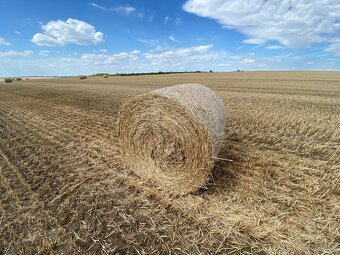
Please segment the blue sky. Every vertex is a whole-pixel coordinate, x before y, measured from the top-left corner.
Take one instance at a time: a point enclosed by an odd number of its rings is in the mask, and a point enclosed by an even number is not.
[[[125,1],[95,0],[86,1],[0,0],[0,76],[49,75],[73,75],[103,72],[113,73],[121,72],[178,71],[203,70],[232,71],[237,69],[254,70],[340,70],[340,2],[336,0],[313,1],[305,0],[176,0],[167,1],[155,0],[140,1],[136,0]]]

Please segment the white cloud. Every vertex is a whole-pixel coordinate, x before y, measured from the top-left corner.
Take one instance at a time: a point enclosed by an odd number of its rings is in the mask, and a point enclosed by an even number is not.
[[[328,47],[326,47],[325,51],[328,52],[335,54],[335,55],[340,57],[340,39],[334,39]]]
[[[274,50],[275,49],[279,49],[284,48],[282,46],[278,45],[270,45],[265,47],[266,49],[270,49]]]
[[[171,59],[177,60],[175,59],[178,57],[186,57],[192,54],[193,53],[202,53],[206,52],[212,48],[212,45],[200,45],[202,46],[197,46],[186,48],[181,48],[169,51],[167,51],[159,53],[146,53],[145,56],[146,59],[155,60],[160,60],[165,61]]]
[[[304,47],[316,42],[330,42],[330,40],[340,36],[340,5],[339,0],[325,0],[321,1],[299,0],[199,0],[188,0],[183,6],[184,10],[202,17],[208,17],[216,20],[225,27],[236,29],[249,37],[243,42],[259,44],[270,41],[276,41],[283,45],[291,47]],[[328,50],[332,51],[338,46],[334,45]]]
[[[256,60],[252,59],[246,58],[248,59],[244,59],[239,63],[247,65],[255,63],[255,61]]]
[[[48,22],[46,25],[42,25],[43,33],[38,33],[33,36],[32,41],[33,42],[41,46],[53,46],[69,44],[87,45],[92,44],[97,44],[103,40],[103,33],[99,32],[96,32],[95,27],[83,21],[78,20],[69,18],[68,20],[64,21],[60,20],[52,21]]]
[[[138,60],[140,52],[141,51],[135,50],[134,50],[130,52],[123,52],[115,54],[83,54],[80,59],[83,65],[84,64],[85,64],[106,65],[116,63],[123,63],[124,61],[128,61],[132,62]]]
[[[21,35],[21,32],[19,31],[14,31],[15,34],[20,35]]]
[[[137,39],[137,41],[146,45],[156,50],[156,51],[160,51],[165,49],[169,47],[166,42],[157,40],[141,39]]]
[[[183,20],[182,19],[178,17],[174,18],[167,16],[165,17],[164,18],[163,23],[164,25],[170,23],[168,24],[173,24],[177,26],[181,25],[183,22]]]
[[[169,37],[168,35],[168,39],[174,42],[179,42],[175,39],[174,35],[170,35]]]
[[[150,51],[142,54],[145,60],[144,62],[155,71],[160,70],[176,70],[180,71],[187,70],[208,70],[212,68],[217,61],[222,61],[226,59],[227,55],[224,51],[217,51],[219,52],[213,50],[213,45],[209,44],[210,45],[202,45],[184,48],[177,48],[169,50],[157,51]]]
[[[0,57],[27,57],[31,55],[34,52],[30,50],[26,50],[21,52],[10,50],[11,51],[0,52]]]
[[[97,52],[105,53],[109,50],[105,49],[101,49],[97,50],[94,50],[92,51],[96,53]]]
[[[138,10],[134,7],[130,5],[123,5],[116,7],[113,8],[107,7],[102,6],[96,3],[90,3],[90,5],[103,11],[113,11],[119,14],[126,16],[131,16],[143,19],[145,15],[142,11]],[[147,11],[146,15],[148,16],[148,21],[150,22],[154,19],[154,15],[148,10],[145,11]]]
[[[115,11],[121,14],[128,16],[133,13],[137,11],[136,10],[133,6],[127,5],[123,6],[120,6],[115,8],[109,9]]]
[[[230,55],[224,51],[216,50],[211,44],[205,45],[201,45],[184,48],[176,48],[157,50],[152,49],[142,52],[137,49],[123,52],[110,53],[102,52],[98,49],[96,53],[91,52],[90,50],[86,53],[82,53],[71,52],[68,54],[59,53],[53,50],[53,57],[38,57],[44,54],[50,54],[46,51],[38,51],[36,55],[31,51],[0,51],[0,76],[49,75],[68,75],[89,74],[106,72],[110,73],[123,72],[144,72],[167,71],[184,71],[197,70],[232,71],[237,69],[254,70],[271,70],[294,69],[296,65],[300,69],[325,69],[325,64],[328,69],[338,69],[340,58],[325,59],[326,62],[320,62],[313,58],[290,54],[273,55],[269,56],[254,55],[250,52],[243,53],[239,50],[238,55]]]
[[[265,40],[264,39],[254,38],[249,38],[251,39],[246,39],[242,41],[243,43],[252,44],[261,44],[265,43]]]
[[[107,8],[101,6],[95,3],[90,3],[90,5],[101,10],[107,10]]]
[[[5,39],[0,37],[0,46],[7,46],[12,45],[10,43],[5,40]]]
[[[133,54],[140,54],[142,52],[138,50],[134,50],[128,53]]]
[[[169,50],[157,51],[150,51],[143,54],[145,61],[154,71],[159,70],[175,70],[179,71],[188,70],[209,70],[213,68],[215,63],[226,60],[227,54],[223,51],[213,51],[213,45],[209,44],[207,45],[202,45],[184,48],[177,48]],[[217,68],[222,69],[221,66]]]
[[[195,46],[187,48],[179,48],[171,50],[160,52],[149,52],[143,54],[145,59],[151,62],[152,65],[161,66],[159,67],[166,66],[173,66],[177,63],[181,63],[189,69],[193,67],[189,64],[204,63],[207,61],[214,60],[218,60],[224,58],[225,56],[224,52],[217,53],[212,50],[213,45],[202,45],[200,46]]]
[[[41,50],[38,54],[38,55],[43,56],[49,56],[49,50]]]

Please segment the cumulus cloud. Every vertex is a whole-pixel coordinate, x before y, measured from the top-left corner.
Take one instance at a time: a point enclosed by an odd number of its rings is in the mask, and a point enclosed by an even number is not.
[[[183,6],[184,10],[202,17],[212,18],[216,20],[225,27],[235,29],[245,34],[248,38],[245,43],[261,44],[270,41],[276,41],[285,46],[292,47],[304,47],[316,42],[331,42],[331,39],[340,37],[340,2],[337,0],[312,1],[308,0],[208,0],[188,0]],[[332,49],[338,47],[336,43],[330,46],[329,51],[335,51]]]
[[[84,45],[97,44],[103,40],[103,33],[99,32],[96,32],[95,27],[83,21],[78,20],[69,18],[69,19],[65,21],[59,20],[53,20],[49,22],[45,25],[42,25],[43,33],[38,33],[33,36],[32,41],[38,45],[43,46],[59,46],[67,44],[73,44]]]
[[[11,51],[0,52],[0,57],[27,57],[31,55],[34,52],[30,50],[26,50],[21,52],[10,50]]]
[[[7,46],[12,45],[10,43],[5,40],[5,39],[0,37],[0,45],[3,46]]]
[[[116,63],[121,63],[125,61],[129,61],[132,62],[138,60],[138,56],[141,52],[137,50],[132,50],[134,51],[126,52],[122,52],[114,54],[83,54],[80,59],[80,61],[84,64],[106,65]]]

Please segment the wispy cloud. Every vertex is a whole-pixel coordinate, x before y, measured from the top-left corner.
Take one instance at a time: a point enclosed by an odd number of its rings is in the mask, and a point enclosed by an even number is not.
[[[271,45],[267,46],[264,48],[273,50],[276,49],[280,49],[284,47],[280,45]]]
[[[137,17],[141,19],[143,19],[145,15],[143,11],[139,10],[137,10],[134,6],[128,5],[128,4],[115,7],[108,7],[102,6],[96,3],[90,3],[90,5],[94,7],[103,11],[112,11],[124,16],[130,16]],[[149,13],[150,15],[148,19],[149,23],[150,22],[154,19],[154,16],[153,15]]]
[[[254,38],[249,38],[251,39],[246,39],[241,42],[249,44],[254,44],[259,45],[257,44],[262,44],[266,41],[264,39]]]
[[[96,52],[105,53],[107,52],[107,49],[102,49],[96,50],[96,49],[91,52],[98,53]]]
[[[90,3],[90,5],[101,10],[107,11],[106,10],[108,9],[95,3]]]
[[[7,46],[12,45],[10,43],[5,40],[5,39],[0,37],[0,45],[3,46]]]
[[[22,51],[22,52],[10,50],[11,51],[0,52],[0,57],[26,57],[30,56],[33,52],[34,51],[28,50]]]
[[[340,39],[337,38],[332,40],[330,45],[326,47],[325,51],[328,52],[335,54],[335,55],[340,57]]]
[[[176,61],[178,61],[178,57],[192,57],[194,53],[197,57],[197,53],[198,55],[203,54],[208,52],[211,53],[210,50],[212,49],[213,45],[209,44],[211,45],[205,45],[195,46],[187,48],[180,48],[173,50],[166,51],[158,53],[148,53],[144,54],[145,58],[150,60],[167,61],[171,60]],[[206,56],[208,55],[203,55]]]
[[[42,50],[37,54],[41,56],[47,56],[45,57],[49,56],[49,50]]]
[[[154,40],[144,39],[137,39],[137,41],[146,45],[154,50],[158,51],[165,50],[165,49],[169,48],[169,47],[165,41]]]
[[[148,19],[149,22],[152,22],[154,20],[155,16],[154,15],[150,15]]]
[[[144,58],[150,66],[159,70],[206,70],[212,66],[216,61],[221,61],[226,57],[226,53],[222,51],[216,52],[213,49],[213,45],[209,44],[210,45],[203,45],[195,46],[184,48],[177,48],[169,50],[158,52],[148,52],[143,54]]]
[[[246,58],[248,59],[244,59],[239,63],[247,65],[255,63],[255,61],[256,60],[252,59]]]
[[[131,14],[136,12],[136,8],[132,6],[128,5],[124,5],[126,6],[121,6],[114,8],[109,9],[113,11],[114,11],[123,15],[129,16]]]
[[[178,26],[182,24],[183,20],[181,19],[182,18],[176,17],[175,21],[175,25],[176,25]]]
[[[183,22],[183,20],[182,19],[178,17],[174,18],[169,16],[165,16],[167,17],[164,17],[163,24],[165,25],[169,23],[173,24],[177,26],[181,25]]]
[[[175,35],[171,35],[167,37],[169,38],[168,39],[174,42],[178,42],[177,38],[176,40],[174,36]]]

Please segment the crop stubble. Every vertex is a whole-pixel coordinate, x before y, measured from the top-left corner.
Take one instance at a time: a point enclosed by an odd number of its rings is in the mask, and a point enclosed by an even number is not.
[[[27,253],[75,254],[146,253],[227,253],[310,253],[315,254],[340,252],[339,158],[340,150],[339,110],[340,74],[333,72],[301,72],[247,73],[236,74],[191,74],[129,77],[90,78],[83,81],[76,79],[30,80],[17,84],[0,86],[0,253],[8,254]],[[170,197],[148,184],[143,182],[130,170],[120,166],[115,124],[118,107],[132,97],[160,87],[188,82],[196,82],[209,86],[223,98],[229,113],[226,135],[220,157],[233,159],[232,163],[218,161],[206,189],[187,196],[176,198]]]

